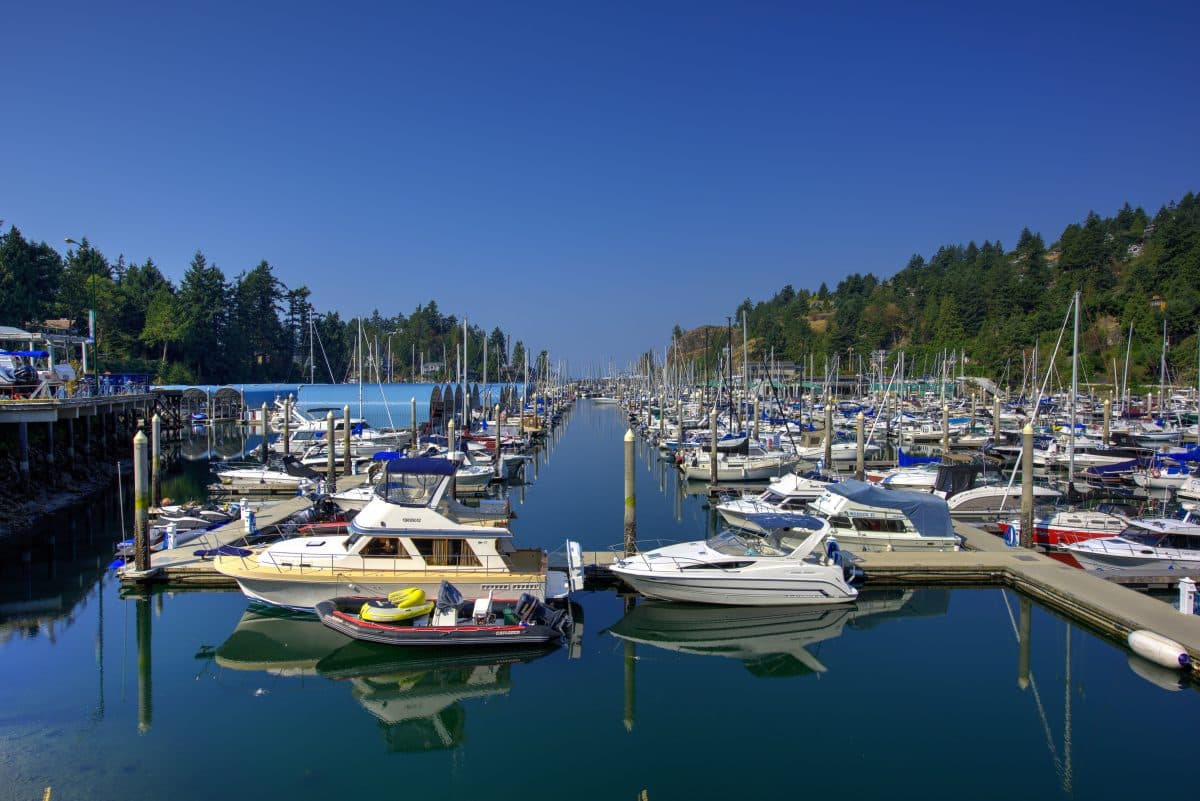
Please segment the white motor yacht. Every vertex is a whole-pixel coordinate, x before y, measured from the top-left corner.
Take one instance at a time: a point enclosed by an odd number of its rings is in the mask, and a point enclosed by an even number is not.
[[[1193,522],[1190,514],[1184,518],[1136,518],[1129,520],[1127,526],[1116,536],[1090,539],[1062,546],[1086,569],[1109,575],[1166,576],[1200,575],[1200,525]]]
[[[767,489],[756,496],[731,499],[719,503],[715,507],[729,525],[765,534],[756,524],[747,520],[748,516],[781,512],[796,512],[805,510],[808,503],[820,496],[829,482],[799,476],[793,473],[787,473],[776,479],[772,479]]]
[[[774,529],[764,536],[728,529],[707,540],[680,543],[629,556],[614,563],[611,571],[643,595],[655,599],[726,605],[769,606],[845,603],[856,599],[858,592],[849,582],[855,571],[852,562],[839,551],[831,539],[827,549],[822,547],[831,532],[827,522],[810,516],[788,515],[794,527],[786,530]]]
[[[343,595],[385,596],[397,589],[417,587],[429,594],[436,593],[443,579],[474,595],[528,593],[540,599],[565,593],[566,577],[547,571],[548,556],[542,549],[517,549],[511,544],[512,533],[504,526],[459,523],[440,510],[456,464],[446,459],[408,459],[388,461],[374,497],[349,525],[349,535],[300,537],[216,557],[214,567],[234,579],[247,597],[274,605],[297,609],[313,609],[320,601]]]

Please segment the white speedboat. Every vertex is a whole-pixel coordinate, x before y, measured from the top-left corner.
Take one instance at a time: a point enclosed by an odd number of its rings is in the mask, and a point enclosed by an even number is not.
[[[611,571],[643,595],[655,599],[726,605],[771,606],[842,603],[853,601],[859,593],[849,582],[854,570],[852,562],[839,551],[831,539],[827,549],[822,547],[830,533],[828,522],[809,516],[789,516],[797,526],[788,530],[773,530],[764,537],[726,529],[710,539],[676,544],[629,556],[614,563]]]
[[[1200,575],[1200,526],[1192,521],[1190,514],[1184,518],[1135,518],[1116,536],[1089,539],[1063,546],[1085,569],[1106,575],[1175,576]]]
[[[302,489],[312,485],[321,477],[320,473],[303,464],[293,456],[285,456],[280,460],[265,464],[248,463],[236,464],[218,464],[212,469],[220,484],[231,487],[244,487],[271,486]]]
[[[946,501],[932,494],[898,490],[888,490],[862,481],[848,480],[829,485],[818,499],[810,504],[810,510],[828,519],[838,543],[851,550],[923,550],[950,551],[959,550],[961,539],[954,531]]]
[[[946,500],[951,517],[956,519],[984,521],[997,519],[1020,511],[1023,488],[1021,484],[994,484],[975,487],[952,494]],[[1033,488],[1034,504],[1050,503],[1062,497],[1062,492],[1035,484]],[[941,495],[935,490],[935,494]]]
[[[787,473],[777,479],[773,479],[766,490],[754,497],[732,499],[719,503],[715,507],[726,522],[730,525],[761,533],[766,533],[747,520],[748,516],[781,512],[796,512],[805,510],[808,503],[820,496],[829,482],[802,477],[792,473]]]
[[[509,529],[503,526],[459,523],[439,510],[456,464],[446,459],[407,459],[388,461],[374,498],[353,518],[347,535],[299,537],[215,558],[214,567],[234,579],[247,597],[274,605],[297,609],[312,609],[322,600],[352,594],[385,596],[395,590],[416,586],[428,594],[436,593],[442,580],[448,580],[473,595],[528,593],[539,599],[566,593],[566,576],[547,572],[547,554],[542,549],[516,549]]]
[[[716,481],[721,482],[752,481],[766,479],[779,476],[788,471],[799,461],[798,457],[781,451],[767,451],[758,446],[748,448],[746,454],[718,452]],[[693,480],[706,480],[711,478],[711,453],[694,450],[683,462],[683,468],[686,478]]]

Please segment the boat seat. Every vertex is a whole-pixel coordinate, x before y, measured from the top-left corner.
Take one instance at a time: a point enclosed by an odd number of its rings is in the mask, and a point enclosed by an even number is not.
[[[492,610],[494,590],[490,590],[487,596],[475,600],[471,616],[476,625],[480,625],[484,624],[490,620],[492,616]]]

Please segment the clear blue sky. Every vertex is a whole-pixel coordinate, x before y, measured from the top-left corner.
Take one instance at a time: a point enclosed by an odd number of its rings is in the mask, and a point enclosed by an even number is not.
[[[913,253],[931,254],[940,244],[999,239],[1010,248],[1026,224],[1050,240],[1091,209],[1109,215],[1127,200],[1150,211],[1200,186],[1200,3],[973,4],[831,3],[498,2],[204,3],[187,12],[167,3],[9,3],[3,17],[0,218],[61,249],[62,238],[86,236],[111,258],[152,259],[177,281],[197,248],[231,277],[266,258],[288,286],[308,285],[320,311],[406,313],[428,299],[489,329],[496,325],[583,373],[666,345],[672,327],[723,321],[742,299],[764,300],[787,283],[810,290],[854,272],[895,273]]]

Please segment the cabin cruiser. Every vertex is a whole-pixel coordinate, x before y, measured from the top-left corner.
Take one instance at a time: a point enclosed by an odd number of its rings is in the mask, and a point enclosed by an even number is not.
[[[305,489],[315,484],[320,477],[319,473],[293,456],[286,456],[281,459],[265,464],[249,462],[239,464],[221,463],[213,467],[214,474],[221,484],[232,487],[269,485],[284,488]]]
[[[759,533],[766,533],[747,518],[755,515],[782,512],[800,512],[805,510],[809,502],[818,498],[829,482],[800,476],[793,473],[787,473],[776,479],[772,479],[767,489],[756,496],[725,500],[715,506],[727,524]]]
[[[1050,548],[1058,548],[1089,539],[1109,537],[1124,530],[1129,522],[1127,516],[1105,509],[1052,509],[1035,515],[1034,522],[1033,544]],[[1021,526],[1018,519],[999,523],[1002,534],[1019,539]],[[1017,501],[1018,507],[1020,502],[1018,495]]]
[[[960,550],[961,538],[954,531],[946,501],[931,494],[900,490],[888,490],[866,482],[849,480],[829,485],[821,496],[809,505],[814,513],[827,518],[839,543],[850,550],[923,550],[946,551]]]
[[[1200,526],[1193,522],[1190,513],[1182,519],[1164,518],[1136,518],[1129,520],[1127,526],[1116,536],[1096,538],[1065,545],[1064,550],[1070,554],[1087,570],[1110,575],[1167,576],[1200,575]]]
[[[769,606],[846,603],[854,600],[859,592],[849,583],[856,570],[851,560],[840,552],[835,541],[829,538],[830,528],[827,522],[808,515],[785,515],[787,529],[761,519],[757,524],[769,533],[759,536],[732,529],[723,530],[710,539],[676,544],[628,556],[613,563],[612,572],[641,594],[654,599],[726,605]]]
[[[312,609],[322,600],[345,595],[385,596],[411,586],[435,595],[442,580],[450,580],[468,596],[486,596],[490,590],[502,595],[527,593],[539,599],[566,594],[566,576],[547,572],[547,553],[540,549],[516,549],[508,527],[460,523],[440,510],[456,466],[447,459],[407,458],[388,461],[373,498],[351,521],[348,534],[294,538],[216,558],[214,568],[234,579],[247,597],[274,605],[297,609]]]
[[[745,453],[718,453],[717,460],[716,480],[720,482],[731,481],[750,481],[767,479],[781,475],[792,468],[799,460],[796,456],[780,451],[768,451],[758,446],[748,446]],[[711,478],[711,453],[697,450],[685,458],[682,465],[686,478],[693,480],[707,480]]]

